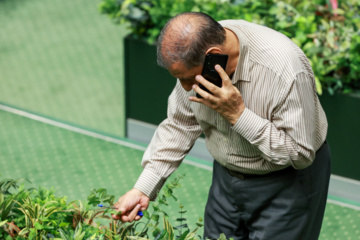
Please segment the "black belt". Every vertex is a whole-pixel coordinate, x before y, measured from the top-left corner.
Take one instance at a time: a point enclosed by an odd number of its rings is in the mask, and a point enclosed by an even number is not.
[[[291,172],[289,171],[295,170],[290,166],[284,169],[268,173],[264,174],[246,174],[242,173],[232,170],[226,168],[226,169],[231,176],[236,177],[240,179],[255,178],[259,178],[266,177],[274,175],[282,174],[286,172]]]

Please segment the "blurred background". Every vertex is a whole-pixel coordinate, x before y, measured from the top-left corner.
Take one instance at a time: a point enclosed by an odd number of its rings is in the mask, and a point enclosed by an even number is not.
[[[0,178],[27,178],[32,182],[29,186],[53,188],[57,194],[67,196],[69,200],[85,200],[92,188],[105,188],[117,198],[133,187],[142,169],[140,165],[142,155],[156,127],[166,115],[166,101],[175,81],[165,70],[157,67],[154,43],[162,27],[171,16],[184,11],[202,11],[208,13],[217,20],[228,18],[242,19],[271,27],[285,34],[303,49],[311,62],[317,78],[317,88],[329,121],[329,143],[340,148],[335,150],[334,169],[326,214],[320,239],[360,239],[360,190],[359,158],[356,152],[360,130],[357,118],[360,114],[359,89],[360,64],[359,3],[355,1],[317,1],[177,0],[172,1],[98,0],[67,1],[61,0],[0,0]],[[189,224],[193,228],[202,215],[210,185],[212,160],[205,147],[203,139],[199,139],[191,153],[179,169],[178,174],[186,173],[181,189],[176,189],[179,200],[166,209],[174,223],[178,215],[178,204],[184,204]],[[352,96],[344,103],[340,102],[343,96]],[[349,125],[351,130],[344,130],[343,125]],[[345,120],[340,116],[348,116]]]
[[[0,94],[0,101],[21,108],[64,121],[120,136],[124,136],[124,115],[123,38],[127,32],[124,27],[112,24],[106,16],[99,13],[97,0],[77,1],[63,1],[59,0],[51,1],[32,0],[28,1],[16,0],[0,0],[0,20],[1,24],[0,33],[0,77],[1,81]]]

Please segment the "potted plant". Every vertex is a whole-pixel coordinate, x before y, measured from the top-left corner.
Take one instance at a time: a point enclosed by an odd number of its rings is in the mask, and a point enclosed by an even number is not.
[[[360,2],[356,0],[346,0],[339,3],[335,0],[298,1],[294,0],[282,1],[272,0],[268,1],[254,0],[178,0],[171,1],[162,0],[103,0],[100,5],[100,11],[108,16],[116,23],[127,24],[132,34],[125,39],[125,57],[126,111],[127,117],[158,125],[166,116],[166,108],[167,98],[175,84],[173,77],[156,65],[156,49],[154,44],[161,29],[170,18],[181,12],[188,11],[200,11],[211,15],[215,20],[228,19],[242,19],[264,25],[283,33],[294,41],[305,53],[311,62],[316,78],[316,84],[320,99],[328,118],[329,126],[328,141],[331,145],[333,156],[333,173],[360,180],[360,176],[356,171],[360,166],[360,161],[352,161],[357,158],[355,150],[357,145],[356,137],[360,135],[360,127],[355,121],[360,118],[360,100],[359,96],[360,88]],[[347,170],[345,165],[350,166]]]

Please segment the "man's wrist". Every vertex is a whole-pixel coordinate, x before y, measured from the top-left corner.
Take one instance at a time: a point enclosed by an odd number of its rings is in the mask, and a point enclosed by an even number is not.
[[[239,118],[237,122],[232,127],[232,129],[250,142],[253,142],[259,136],[259,132],[261,132],[265,124],[266,125],[269,121],[269,120],[262,118],[254,113],[254,112],[247,108],[246,107],[244,111],[242,114]]]
[[[232,126],[234,126],[236,124],[243,113],[245,109],[245,105],[243,103],[240,107],[240,109],[233,118],[232,117],[230,121],[229,121]]]
[[[165,181],[165,180],[158,176],[150,170],[149,170],[145,168],[138,179],[134,187],[136,189],[140,191],[150,198],[150,200],[155,200],[158,193],[163,185]]]
[[[138,195],[140,196],[144,196],[149,197],[149,196],[139,189],[135,187],[131,190],[133,191]]]

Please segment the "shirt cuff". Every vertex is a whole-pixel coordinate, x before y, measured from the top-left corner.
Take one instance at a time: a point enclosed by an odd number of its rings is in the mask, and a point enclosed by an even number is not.
[[[161,189],[165,181],[165,180],[160,177],[151,171],[146,169],[144,169],[141,174],[136,183],[134,187],[135,188],[139,190],[149,197],[151,201],[155,200],[158,193]]]
[[[239,118],[237,122],[233,125],[232,129],[238,133],[250,142],[254,142],[268,121],[267,119],[264,119],[255,114],[255,113],[247,108],[245,108],[245,109]]]

